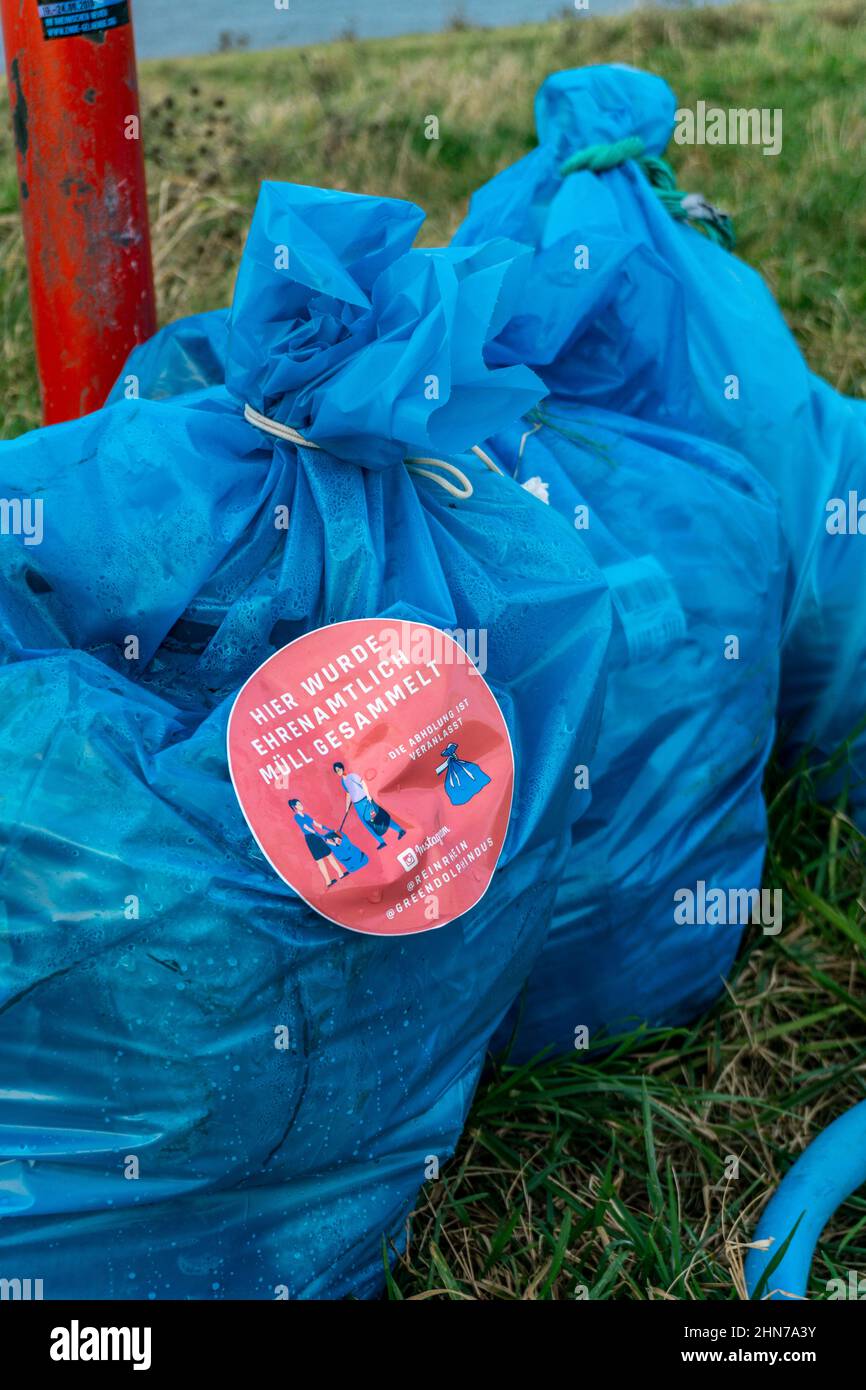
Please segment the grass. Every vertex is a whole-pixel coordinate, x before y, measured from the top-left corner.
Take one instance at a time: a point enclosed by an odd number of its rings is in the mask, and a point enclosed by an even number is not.
[[[780,106],[784,114],[784,154],[769,160],[757,148],[677,148],[673,155],[681,187],[697,190],[734,213],[740,254],[763,270],[813,367],[847,393],[862,394],[866,351],[866,191],[861,157],[866,133],[866,25],[860,0],[829,0],[822,4],[743,5],[723,10],[641,11],[619,19],[572,17],[544,25],[501,31],[454,30],[446,35],[143,64],[140,76],[161,320],[227,303],[259,178],[271,177],[415,199],[429,211],[423,241],[445,241],[461,218],[471,189],[533,147],[532,95],[552,69],[589,62],[626,61],[663,73],[684,104]],[[866,918],[862,841],[842,812],[818,805],[807,775],[772,772],[768,784],[772,831],[766,883],[784,890],[788,912],[782,936],[750,940],[716,1009],[688,1030],[634,1033],[605,1056],[512,1069],[499,1062],[478,1094],[460,1152],[439,1181],[427,1185],[388,1288],[393,1299],[735,1299],[743,1296],[742,1253],[767,1194],[811,1136],[866,1092],[864,961]],[[0,120],[0,391],[6,437],[37,424],[38,410],[8,119]],[[824,1235],[813,1268],[812,1295],[824,1296],[826,1280],[849,1269],[866,1271],[866,1196],[851,1199]],[[424,139],[425,116],[440,120],[440,140]],[[738,1177],[726,1177],[728,1155],[739,1159]]]
[[[816,804],[808,776],[799,771],[786,778],[771,773],[768,788],[773,830],[765,882],[784,891],[786,927],[776,940],[756,934],[748,943],[716,1009],[689,1029],[648,1031],[623,1037],[606,1056],[516,1068],[497,1065],[478,1095],[458,1158],[427,1193],[411,1224],[408,1251],[400,1261],[390,1291],[392,1297],[715,1300],[744,1298],[743,1259],[758,1215],[770,1191],[811,1137],[865,1093],[863,960],[866,920],[862,864],[863,840],[844,816]],[[824,1234],[813,1267],[811,1297],[825,1297],[827,1279],[866,1269],[866,1193],[849,1201]]]

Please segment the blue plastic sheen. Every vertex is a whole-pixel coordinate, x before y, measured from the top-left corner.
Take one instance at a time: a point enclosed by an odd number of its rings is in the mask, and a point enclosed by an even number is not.
[[[565,1052],[599,1040],[643,1023],[671,1026],[688,1022],[717,998],[734,961],[746,922],[759,910],[767,827],[761,780],[774,737],[785,566],[775,501],[770,490],[741,457],[717,444],[558,396],[544,402],[539,412],[545,423],[527,436],[514,426],[490,442],[496,460],[565,515],[579,530],[610,586],[614,610],[614,633],[600,743],[586,770],[588,810],[574,829],[573,845],[557,897],[553,928],[517,1009],[497,1039],[503,1044],[518,1020],[512,1056],[522,1060],[548,1048]],[[711,892],[724,895],[721,909],[706,903]]]
[[[520,1060],[548,1047],[561,1051],[614,1034],[642,1023],[669,1026],[687,1023],[719,995],[736,955],[746,922],[773,909],[759,897],[767,834],[761,780],[775,734],[782,622],[791,583],[776,494],[750,461],[686,409],[689,386],[679,262],[661,257],[648,230],[663,218],[665,237],[702,238],[675,228],[636,166],[561,176],[560,165],[577,149],[638,134],[651,154],[665,145],[661,119],[673,123],[674,98],[663,82],[625,69],[590,69],[551,77],[537,97],[539,148],[477,192],[454,243],[470,243],[482,225],[530,245],[534,254],[514,313],[486,354],[491,362],[529,362],[551,392],[536,412],[491,441],[497,462],[576,525],[611,587],[615,618],[610,675],[599,747],[586,773],[592,798],[558,895],[553,929],[520,1006],[499,1037],[503,1042],[519,1017],[513,1055]],[[646,206],[634,203],[633,184],[647,191]]]
[[[866,415],[862,403],[845,399],[810,371],[761,275],[691,226],[670,216],[633,160],[603,173],[559,174],[565,159],[586,146],[639,135],[649,155],[661,155],[672,137],[677,101],[662,78],[619,64],[563,71],[548,78],[535,97],[538,148],[476,192],[455,243],[470,242],[479,235],[506,235],[533,247],[536,256],[526,281],[525,307],[495,343],[488,360],[528,362],[541,372],[547,386],[590,404],[674,426],[736,449],[761,473],[777,494],[791,569],[790,594],[785,613],[780,703],[781,733],[791,759],[805,753],[819,761],[841,755],[842,770],[822,788],[829,798],[847,789],[855,815],[866,825],[866,589],[866,495],[861,478],[866,446]],[[580,247],[588,254],[588,267],[575,269]]]
[[[44,539],[9,536],[0,549],[0,603],[3,883],[0,943],[0,1277],[41,1276],[46,1298],[374,1297],[422,1183],[454,1150],[490,1037],[524,980],[546,934],[572,822],[584,811],[570,769],[590,756],[597,737],[612,619],[608,585],[574,529],[511,480],[490,473],[466,449],[528,410],[544,389],[525,366],[489,367],[482,348],[505,319],[526,253],[501,241],[452,252],[409,250],[421,213],[405,203],[270,184],[263,188],[242,262],[230,323],[211,315],[136,350],[104,410],[0,445],[3,494],[44,500]],[[507,721],[516,763],[513,812],[500,865],[483,900],[453,924],[418,935],[384,939],[338,929],[311,911],[263,860],[232,790],[224,750],[228,713],[239,686],[277,649],[314,627],[376,614],[486,635],[486,676]],[[463,503],[405,469],[405,455],[443,455],[470,475],[475,493]],[[276,439],[243,420],[245,400],[316,438],[320,452]],[[208,384],[228,342],[228,386]]]
[[[582,539],[609,584],[615,614],[610,667],[599,747],[575,764],[576,795],[584,807],[558,893],[552,931],[518,1006],[495,1038],[519,1061],[547,1049],[567,1053],[587,1028],[592,1043],[644,1022],[661,1026],[687,1023],[718,996],[736,955],[745,923],[762,904],[759,896],[767,838],[761,780],[775,730],[786,562],[774,492],[743,457],[724,445],[583,401],[583,376],[567,387],[553,338],[540,350],[541,321],[554,326],[564,298],[558,276],[537,255],[531,277],[525,274],[503,331],[515,359],[522,354],[559,388],[540,407],[485,443],[501,466],[563,517]],[[189,320],[158,335],[151,350],[165,364],[182,347],[187,359],[205,360],[216,330]],[[677,920],[680,892],[695,895],[695,920]],[[701,894],[724,893],[726,911],[700,910]],[[154,357],[149,390],[164,379]],[[486,352],[501,354],[501,340]]]

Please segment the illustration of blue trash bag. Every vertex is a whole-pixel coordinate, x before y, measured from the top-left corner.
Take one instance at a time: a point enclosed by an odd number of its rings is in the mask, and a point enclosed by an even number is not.
[[[329,830],[325,838],[335,858],[345,869],[349,874],[362,868],[369,862],[368,857],[363,851],[354,844],[344,832]]]
[[[436,770],[438,776],[445,772],[444,786],[449,799],[453,805],[462,805],[468,802],[489,783],[490,779],[477,764],[462,760],[457,755],[457,743],[450,743],[440,752],[445,761]]]

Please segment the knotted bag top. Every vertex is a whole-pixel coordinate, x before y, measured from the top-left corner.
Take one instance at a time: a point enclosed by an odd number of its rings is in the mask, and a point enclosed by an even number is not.
[[[471,247],[411,249],[425,214],[410,202],[266,181],[262,187],[241,263],[230,316],[226,385],[239,402],[343,460],[380,470],[410,457],[459,454],[521,416],[545,394],[543,382],[525,365],[488,366],[483,350],[510,317],[531,254],[503,237]]]

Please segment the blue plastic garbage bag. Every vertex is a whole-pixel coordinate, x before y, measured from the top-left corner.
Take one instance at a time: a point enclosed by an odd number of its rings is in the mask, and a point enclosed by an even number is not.
[[[148,399],[157,400],[190,392],[224,381],[226,355],[228,350],[228,310],[221,309],[192,315],[169,325],[132,351],[117,382],[108,397],[107,405],[123,399],[135,399],[143,395]]]
[[[400,202],[265,184],[242,262],[231,322],[227,389],[197,386],[160,403],[125,397],[85,420],[41,430],[0,447],[5,493],[44,501],[41,544],[14,535],[0,550],[4,874],[0,936],[0,1277],[39,1274],[47,1297],[371,1297],[383,1284],[383,1239],[398,1246],[419,1187],[457,1143],[489,1037],[524,980],[545,934],[571,823],[580,809],[570,769],[591,754],[600,714],[611,613],[607,587],[573,527],[464,450],[526,409],[541,390],[529,371],[486,367],[482,347],[501,324],[520,274],[514,248],[501,243],[452,253],[409,250],[422,214]],[[263,661],[298,636],[347,619],[381,616],[485,636],[485,678],[505,717],[515,762],[513,809],[500,862],[480,902],[441,929],[392,938],[345,930],[313,911],[270,867],[254,841],[228,777],[225,731],[236,692]],[[455,496],[404,466],[403,458],[436,454],[472,480]],[[301,448],[245,421],[247,402],[330,447]]]
[[[580,400],[674,425],[736,448],[777,492],[792,571],[790,600],[785,617],[780,707],[782,740],[792,758],[805,750],[821,761],[843,752],[844,770],[824,787],[829,796],[848,786],[855,815],[866,816],[866,608],[859,599],[866,583],[866,499],[861,466],[866,448],[866,415],[861,404],[842,397],[810,371],[761,276],[697,226],[714,233],[719,219],[703,200],[658,197],[659,160],[675,129],[676,98],[663,79],[620,65],[560,72],[546,80],[535,99],[539,147],[474,194],[470,214],[456,240],[505,233],[537,250],[523,317],[502,335],[491,360],[505,361],[533,340],[536,353],[519,359],[539,367],[549,387],[579,392]],[[553,300],[544,287],[553,283],[559,291]],[[588,166],[562,174],[571,162]]]
[[[765,915],[764,930],[776,931],[775,900],[759,898],[767,830],[760,782],[773,737],[785,562],[774,493],[735,451],[674,429],[606,410],[584,397],[588,373],[569,373],[574,267],[539,253],[493,352],[515,362],[525,356],[559,392],[486,445],[502,466],[538,498],[564,514],[603,569],[615,603],[615,634],[600,745],[585,772],[574,770],[588,810],[575,829],[575,844],[558,893],[554,926],[519,1007],[519,1030],[512,1015],[496,1038],[519,1060],[548,1047],[568,1051],[583,1026],[594,1040],[640,1022],[670,1025],[688,1021],[717,996],[734,960],[747,920]],[[620,242],[611,253],[607,295],[634,253],[644,277],[646,254]],[[192,345],[196,326],[191,321],[166,330],[160,356],[170,360],[175,332]],[[150,372],[142,376],[142,389],[153,390],[163,378],[155,342]],[[662,306],[669,277],[663,276],[656,303]],[[207,355],[209,336],[202,334],[197,356]],[[600,242],[593,238],[593,257],[600,260]]]
[[[746,922],[760,916],[767,932],[779,930],[773,899],[760,896],[767,831],[761,779],[774,737],[785,568],[775,500],[768,486],[734,452],[685,434],[557,397],[544,401],[533,424],[499,433],[487,447],[541,501],[561,511],[580,531],[609,584],[616,618],[599,746],[578,781],[592,801],[578,827],[558,895],[552,929],[515,1015],[502,1028],[500,1044],[514,1032],[513,1055],[518,1061],[551,1046],[561,1053],[582,1044],[587,1029],[590,1044],[643,1023],[669,1026],[687,1022],[713,1001],[734,961]]]
[[[228,350],[230,309],[222,308],[173,321],[159,330],[148,340],[133,349],[106,400],[106,406],[128,399],[160,400],[195,393],[225,383],[226,359]]]
[[[455,243],[470,242],[473,228],[487,221],[533,246],[533,262],[514,313],[490,352],[491,361],[530,361],[552,393],[527,420],[496,437],[490,448],[504,467],[578,526],[610,585],[617,619],[600,745],[585,775],[593,800],[558,896],[553,929],[525,994],[515,1046],[518,1058],[546,1047],[573,1048],[577,1030],[586,1026],[591,1038],[642,1023],[670,1025],[686,1022],[716,997],[734,960],[745,924],[774,906],[759,896],[767,830],[760,782],[773,739],[786,560],[774,492],[740,453],[689,432],[689,413],[664,409],[663,392],[680,369],[676,324],[682,308],[676,279],[643,236],[643,220],[611,220],[595,202],[599,175],[560,175],[564,149],[544,139],[539,149],[477,193]],[[602,92],[587,118],[586,145],[620,138],[616,84],[598,78]],[[568,73],[545,84],[539,102],[540,130],[565,126],[572,96]],[[651,145],[652,133],[639,122],[633,132]]]

